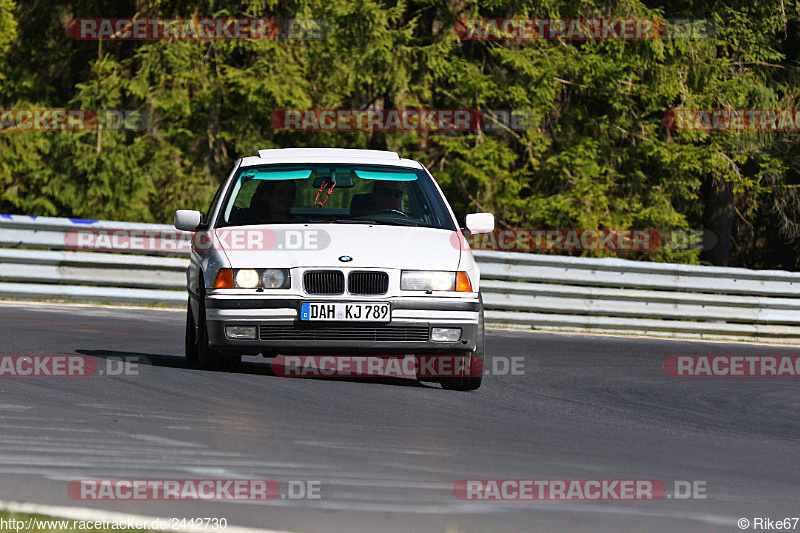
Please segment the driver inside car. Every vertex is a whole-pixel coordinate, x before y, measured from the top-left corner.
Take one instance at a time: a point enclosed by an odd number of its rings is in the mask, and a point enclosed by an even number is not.
[[[403,186],[401,182],[393,181],[375,181],[371,194],[363,194],[355,195],[351,202],[350,211],[352,215],[362,215],[368,213],[374,213],[386,210],[394,210],[403,211],[402,203],[403,191]]]
[[[289,221],[291,210],[295,203],[296,185],[293,180],[284,180],[278,181],[266,180],[259,183],[250,201],[250,206],[246,208],[234,207],[230,219],[232,225],[258,224]]]

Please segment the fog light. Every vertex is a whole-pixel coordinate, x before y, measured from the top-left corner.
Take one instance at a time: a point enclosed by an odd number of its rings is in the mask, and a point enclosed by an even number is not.
[[[461,336],[461,328],[432,328],[431,333],[431,340],[435,342],[455,342],[459,340]]]
[[[256,326],[225,326],[226,337],[230,339],[245,340],[252,340],[256,339],[256,334],[257,330]]]

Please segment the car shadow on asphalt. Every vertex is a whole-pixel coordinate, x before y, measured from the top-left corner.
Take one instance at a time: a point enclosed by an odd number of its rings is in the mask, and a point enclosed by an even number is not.
[[[271,359],[262,359],[263,362],[255,362],[246,357],[237,370],[228,372],[218,371],[219,373],[260,375],[288,379],[307,379],[323,381],[336,381],[381,384],[399,386],[431,388],[437,388],[434,384],[403,377],[362,375],[340,376],[300,375],[286,376],[285,367],[278,363],[273,363]],[[152,366],[191,370],[197,370],[196,366],[189,362],[184,356],[123,351],[75,349],[76,353],[102,359]]]
[[[122,361],[142,365],[189,369],[193,367],[185,357],[181,356],[158,354],[124,351],[75,349],[76,353],[93,357],[99,359]]]

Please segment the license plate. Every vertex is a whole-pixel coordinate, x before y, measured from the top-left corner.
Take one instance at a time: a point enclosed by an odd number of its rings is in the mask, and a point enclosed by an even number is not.
[[[389,322],[391,319],[391,311],[389,303],[320,303],[304,302],[301,306],[301,312],[300,319],[303,321],[348,321],[371,322]]]

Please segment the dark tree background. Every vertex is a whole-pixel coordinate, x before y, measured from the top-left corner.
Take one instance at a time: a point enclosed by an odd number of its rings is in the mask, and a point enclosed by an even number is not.
[[[706,252],[674,251],[626,254],[628,258],[797,270],[800,265],[800,134],[793,132],[736,132],[668,131],[663,121],[669,109],[798,109],[800,34],[799,4],[785,1],[685,1],[666,4],[649,1],[403,1],[355,0],[277,1],[152,0],[118,1],[0,0],[0,94],[2,108],[141,109],[150,117],[144,131],[0,132],[0,213],[168,222],[176,208],[204,209],[234,160],[262,148],[317,146],[390,149],[423,162],[432,171],[460,216],[475,209],[495,212],[500,228],[709,229],[717,235],[718,246]],[[331,24],[326,39],[309,40],[211,41],[79,41],[68,37],[66,23],[81,16],[130,18],[255,17],[322,19]],[[447,109],[525,109],[534,117],[527,130],[490,132],[294,132],[274,130],[269,120],[274,110],[318,108],[362,109],[368,107]],[[629,17],[714,20],[715,32],[707,38],[630,41],[461,41],[452,29],[457,19],[483,17],[546,18],[591,17]]]

